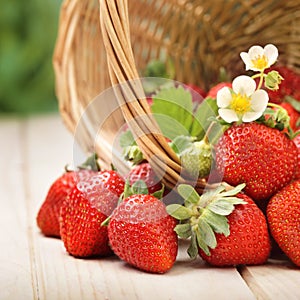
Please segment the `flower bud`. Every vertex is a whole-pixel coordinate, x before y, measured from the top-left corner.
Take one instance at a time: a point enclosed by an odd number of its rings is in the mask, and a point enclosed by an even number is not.
[[[283,77],[277,71],[273,70],[266,75],[265,80],[265,85],[268,89],[273,90],[278,90],[280,84],[283,79]]]

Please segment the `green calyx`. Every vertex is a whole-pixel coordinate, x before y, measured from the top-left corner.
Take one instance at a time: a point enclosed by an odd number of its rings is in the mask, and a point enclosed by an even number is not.
[[[265,125],[272,128],[275,128],[281,131],[286,128],[290,127],[290,118],[286,110],[278,105],[271,103],[268,104],[269,107],[265,110],[264,115],[268,116],[269,117],[262,120]]]
[[[258,123],[262,123],[271,128],[274,128],[279,130],[282,131],[286,129],[286,135],[291,139],[295,138],[295,136],[299,134],[298,133],[293,131],[293,130],[290,125],[290,117],[286,109],[279,105],[274,103],[268,103],[268,106],[265,111],[263,116],[259,119],[257,121]],[[294,100],[289,100],[292,101]]]
[[[120,203],[125,199],[133,195],[138,195],[142,194],[146,195],[150,193],[149,192],[146,182],[142,180],[138,180],[131,185],[130,184],[129,180],[127,180],[125,181],[124,192],[120,195],[119,199],[119,203]],[[163,197],[165,187],[162,183],[162,188],[159,190],[151,194],[153,196],[157,198],[158,199],[162,199]]]
[[[85,170],[89,170],[96,171],[96,172],[101,170],[100,166],[98,162],[98,155],[95,153],[94,153],[88,157],[84,163],[79,166],[78,165],[78,169]]]
[[[78,170],[89,170],[97,172],[102,170],[101,169],[101,168],[98,161],[98,155],[95,153],[93,153],[81,164],[76,167],[76,169],[73,168],[68,165],[65,166],[65,170],[66,172],[70,172]]]
[[[122,154],[125,160],[130,162],[133,164],[131,165],[136,165],[140,163],[145,160],[145,159],[141,150],[138,146],[132,133],[128,128],[127,130],[123,132],[120,136],[119,141],[120,146],[123,150]]]
[[[140,163],[145,160],[145,159],[142,152],[138,146],[136,145],[130,145],[132,146],[127,146],[127,147],[123,149],[123,153],[125,160],[129,161],[134,165],[136,165]]]
[[[279,72],[274,70],[272,71],[271,71],[267,74],[266,75],[264,79],[265,81],[264,80],[265,87],[269,89],[270,90],[278,90],[281,83],[283,79],[283,78],[279,73]]]
[[[182,152],[180,156],[182,165],[185,170],[191,177],[195,178],[199,177],[202,178],[208,175],[210,172],[213,160],[212,148],[211,144],[204,140],[203,140],[192,143],[186,150]]]
[[[184,205],[172,204],[167,206],[167,212],[180,222],[174,229],[179,237],[184,239],[191,238],[191,242],[187,252],[191,258],[196,258],[198,251],[198,247],[202,249],[206,255],[210,255],[210,249],[214,249],[217,245],[215,233],[223,234],[227,237],[230,233],[228,221],[226,217],[231,214],[235,207],[235,205],[248,203],[242,199],[234,196],[237,194],[245,187],[245,184],[241,184],[227,191],[225,185],[221,185],[215,189],[208,191],[200,196],[192,186],[185,184],[178,185],[178,192],[185,200]]]
[[[142,180],[138,180],[131,185],[130,186],[129,180],[126,180],[125,184],[124,191],[120,197],[120,201],[133,195],[145,194],[145,195],[149,194],[149,191],[146,182]],[[162,183],[162,188],[159,190],[151,194],[153,196],[159,199],[162,199],[164,192],[164,186]]]

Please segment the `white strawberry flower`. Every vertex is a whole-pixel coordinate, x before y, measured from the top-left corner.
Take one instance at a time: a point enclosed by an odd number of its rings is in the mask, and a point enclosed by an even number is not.
[[[218,112],[221,118],[228,123],[237,122],[251,122],[261,117],[267,106],[269,100],[268,93],[265,91],[260,89],[256,90],[256,84],[255,80],[250,77],[245,75],[242,75],[235,78],[232,83],[232,90],[228,87],[224,87],[218,91],[216,100],[219,108]]]
[[[248,52],[241,52],[240,55],[242,59],[246,66],[246,70],[261,71],[262,71],[268,68],[275,63],[278,57],[278,51],[277,47],[272,44],[268,44],[263,49],[261,46],[257,46],[257,45],[251,47]]]

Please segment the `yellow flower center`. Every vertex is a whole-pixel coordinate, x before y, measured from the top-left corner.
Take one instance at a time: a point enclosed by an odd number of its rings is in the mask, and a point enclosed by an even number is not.
[[[267,58],[263,55],[264,56],[259,56],[252,60],[252,63],[254,67],[260,70],[263,70],[268,67],[268,62]]]
[[[231,103],[230,104],[230,108],[235,111],[238,115],[243,114],[250,111],[251,107],[251,98],[245,95],[239,94],[233,94]]]

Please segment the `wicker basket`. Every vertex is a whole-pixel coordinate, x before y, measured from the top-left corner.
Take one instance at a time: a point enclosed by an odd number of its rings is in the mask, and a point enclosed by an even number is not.
[[[163,60],[171,57],[175,68],[176,80],[186,83],[194,83],[207,87],[216,82],[220,67],[224,67],[233,77],[243,70],[238,54],[255,44],[274,43],[279,49],[281,62],[300,70],[300,1],[262,0],[196,0],[192,1],[182,0],[138,0],[134,1],[116,0],[100,0],[100,4],[95,0],[66,0],[62,5],[58,36],[54,57],[54,62],[56,77],[56,89],[62,117],[67,127],[80,138],[80,143],[87,152],[95,148],[103,162],[110,163],[113,153],[103,146],[103,141],[107,140],[109,145],[113,145],[116,133],[126,121],[136,136],[138,144],[158,175],[162,176],[167,186],[174,187],[178,183],[186,181],[181,174],[182,169],[178,158],[167,144],[150,112],[139,78],[141,71],[150,60],[156,58]],[[114,100],[119,108],[112,111],[112,116],[101,125],[102,139],[96,141],[87,123],[99,124],[103,107],[98,110],[93,107],[85,117],[89,122],[82,122],[82,115],[87,109],[88,105],[101,92],[110,86],[114,87]],[[200,178],[197,184],[198,190],[204,189],[206,182]]]

